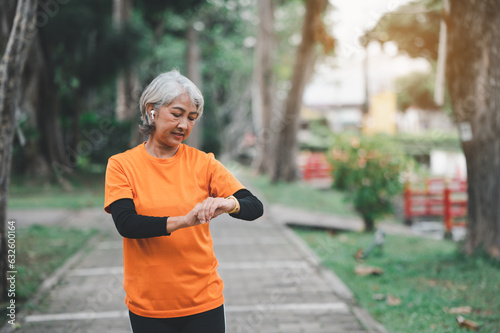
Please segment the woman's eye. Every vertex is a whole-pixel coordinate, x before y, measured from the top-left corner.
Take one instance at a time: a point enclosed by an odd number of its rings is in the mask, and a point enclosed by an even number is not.
[[[181,117],[181,115],[179,114],[172,113],[173,116],[177,118]]]
[[[195,118],[189,117],[187,118],[191,121],[195,121],[197,119]]]

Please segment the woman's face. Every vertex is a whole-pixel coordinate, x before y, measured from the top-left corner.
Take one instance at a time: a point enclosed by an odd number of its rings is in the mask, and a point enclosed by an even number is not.
[[[161,145],[165,145],[171,147],[176,147],[189,136],[192,129],[199,114],[194,105],[192,105],[188,94],[185,93],[178,96],[172,103],[167,106],[163,106],[156,110],[155,111],[154,118],[156,129],[152,136],[155,141]]]

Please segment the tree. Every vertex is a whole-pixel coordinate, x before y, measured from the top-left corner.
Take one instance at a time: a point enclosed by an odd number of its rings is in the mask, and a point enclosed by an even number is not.
[[[273,182],[280,181],[292,181],[296,179],[297,175],[296,159],[297,137],[296,139],[299,122],[299,114],[302,103],[302,99],[305,86],[313,69],[316,59],[316,53],[315,46],[317,42],[323,45],[325,52],[329,52],[333,51],[334,45],[334,41],[332,37],[327,34],[322,19],[322,15],[325,11],[328,4],[328,0],[307,0],[305,4],[306,5],[305,16],[302,29],[302,37],[301,42],[298,48],[291,81],[291,86],[284,104],[284,113],[282,117],[277,139],[275,143],[274,165],[273,165],[271,178]]]
[[[432,62],[436,62],[438,55],[439,33],[439,27],[442,15],[442,0],[420,0],[403,6],[392,12],[385,13],[373,28],[365,33],[360,39],[361,43],[365,46],[372,41],[383,43],[390,41],[396,42],[400,51],[406,52],[411,57],[423,57]]]
[[[130,121],[136,118],[136,106],[138,102],[138,80],[137,76],[132,68],[128,67],[123,69],[119,74],[117,81],[117,93],[116,118],[120,121]],[[113,22],[116,30],[121,30],[130,21],[132,13],[132,0],[113,0]]]
[[[158,6],[145,8],[143,3],[138,2],[136,7],[140,9],[143,16],[152,17],[146,22],[152,25],[154,40],[149,42],[155,46],[151,57],[147,57],[140,67],[149,69],[141,79],[145,84],[160,72],[175,67],[185,74],[201,88],[205,99],[205,107],[203,116],[195,127],[200,133],[192,133],[187,142],[191,145],[199,145],[201,149],[219,154],[223,149],[225,154],[229,149],[237,145],[237,141],[242,135],[242,127],[248,127],[250,99],[245,91],[250,89],[249,82],[252,74],[251,49],[245,42],[252,24],[250,20],[254,18],[252,11],[253,3],[248,1],[210,1],[193,0],[186,2],[166,2],[158,1]],[[199,144],[196,144],[196,134],[200,134]],[[164,9],[162,15],[157,14]],[[149,0],[148,4],[156,2]],[[151,8],[157,8],[152,13]]]
[[[111,7],[110,3],[97,0],[86,0],[65,3],[48,0],[41,0],[36,14],[38,29],[25,68],[22,81],[22,92],[19,132],[26,133],[24,146],[21,140],[14,140],[14,162],[18,173],[28,174],[44,181],[50,180],[50,175],[56,175],[59,181],[63,180],[61,175],[74,169],[77,165],[74,150],[78,151],[79,135],[81,131],[79,119],[89,104],[88,94],[93,90],[113,82],[115,73],[136,57],[136,43],[128,28],[122,33],[115,33],[109,26]],[[100,98],[106,98],[106,105],[110,108],[109,100],[115,97],[107,98],[99,91]],[[2,26],[8,21],[2,14]],[[116,57],[113,53],[119,53],[121,57]]]
[[[468,1],[450,1],[450,12],[442,11],[442,4],[436,0],[421,0],[420,14],[437,13],[447,24],[447,53],[446,78],[454,119],[460,130],[462,146],[467,163],[468,187],[468,212],[467,235],[464,252],[470,254],[477,250],[483,250],[500,260],[500,212],[496,209],[500,188],[500,181],[498,173],[500,169],[500,136],[500,121],[497,108],[500,103],[497,86],[500,81],[500,51],[497,41],[500,34],[499,22],[500,4],[499,0],[485,1],[474,0]],[[406,35],[386,33],[384,40],[393,40],[398,42],[399,47],[411,56],[421,56],[432,55],[430,59],[436,60],[439,20],[428,19],[421,23],[416,20],[408,34],[410,41],[405,43]],[[425,43],[419,48],[414,48],[411,41],[418,37],[424,41],[429,33],[435,36],[427,38],[433,43]],[[433,21],[432,29],[424,27]],[[410,4],[409,12],[415,10]]]
[[[418,72],[414,72],[399,78],[395,81],[396,90],[398,91],[397,100],[398,109],[403,111],[411,106],[415,106],[425,110],[437,110],[441,108],[434,102],[434,78],[432,73]]]
[[[194,25],[201,22],[195,22],[194,20],[190,20],[187,27],[186,36],[187,44],[186,57],[187,77],[202,91],[203,89],[202,84],[201,61],[201,54],[199,42],[199,33]],[[199,149],[201,145],[202,120],[201,118],[197,120],[197,126],[195,126],[187,140],[187,144],[191,146]]]
[[[273,157],[272,143],[273,141],[271,126],[271,122],[274,102],[273,97],[275,90],[274,86],[273,59],[275,50],[274,15],[274,2],[271,0],[259,0],[257,6],[259,19],[257,37],[257,44],[255,50],[255,62],[253,96],[253,109],[255,120],[255,125],[258,130],[257,155],[254,164],[259,173],[268,173],[271,168]]]
[[[354,208],[363,218],[365,232],[370,232],[374,230],[376,220],[393,211],[391,199],[395,196],[402,194],[403,184],[400,180],[401,175],[410,165],[401,148],[388,138],[384,136],[350,136],[343,134],[336,136],[328,155],[334,181],[334,187],[345,192],[346,198],[352,202]]]
[[[12,145],[14,133],[16,126],[15,116],[16,110],[19,106],[20,88],[20,84],[22,73],[33,37],[36,32],[36,9],[38,5],[38,0],[18,0],[14,20],[11,27],[7,44],[0,63],[0,253],[2,253],[0,261],[0,267],[1,277],[0,282],[1,300],[7,300],[7,285],[6,272],[10,269],[7,265],[6,209],[12,151]]]
[[[252,58],[252,48],[247,43],[247,37],[252,35],[254,16],[252,2],[236,1],[227,2],[209,1],[195,14],[198,19],[199,46],[203,56],[200,68],[202,73],[203,89],[205,100],[205,109],[202,119],[203,128],[201,149],[224,155],[220,158],[233,158],[238,152],[239,144],[245,132],[251,129],[250,112],[251,90],[251,83],[253,65]]]
[[[465,251],[470,254],[477,250],[483,250],[500,261],[500,212],[498,203],[500,196],[500,97],[499,89],[500,73],[500,0],[487,1],[471,0],[469,1],[452,1],[448,17],[447,70],[446,77],[454,116],[460,130],[462,146],[467,163],[468,193],[468,209],[467,232]]]
[[[53,77],[55,66],[51,56],[51,51],[44,44],[39,32],[34,40],[28,57],[23,80],[23,112],[27,121],[20,124],[20,128],[27,133],[26,142],[22,145],[24,168],[18,168],[21,172],[45,179],[51,174],[51,165],[64,165],[64,141],[59,117],[60,105],[57,95],[58,90]]]

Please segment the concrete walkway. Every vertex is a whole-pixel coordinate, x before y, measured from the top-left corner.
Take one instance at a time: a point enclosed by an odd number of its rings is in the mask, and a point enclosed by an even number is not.
[[[225,283],[227,333],[258,332],[288,333],[295,332],[319,333],[362,332],[385,332],[384,328],[374,321],[368,313],[354,304],[352,294],[334,274],[321,266],[315,256],[299,238],[282,223],[283,219],[273,216],[284,213],[287,209],[267,207],[265,216],[254,222],[239,221],[224,215],[211,222],[215,251],[220,264],[219,271]],[[22,325],[16,332],[36,333],[45,332],[93,332],[130,332],[122,285],[122,243],[110,217],[100,209],[88,209],[76,212],[58,211],[34,212],[9,212],[9,218],[15,218],[19,226],[42,220],[52,224],[76,226],[83,228],[97,227],[101,232],[85,248],[74,256],[46,282],[42,290],[32,301],[31,309],[18,312],[18,322]],[[8,333],[10,326],[6,326],[0,331]]]

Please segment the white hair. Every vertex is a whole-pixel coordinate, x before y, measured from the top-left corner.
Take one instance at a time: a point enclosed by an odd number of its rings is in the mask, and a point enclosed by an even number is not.
[[[174,70],[160,74],[146,87],[141,96],[139,101],[142,123],[140,129],[143,134],[148,135],[155,131],[155,126],[147,109],[147,104],[152,104],[155,110],[162,106],[171,104],[177,97],[187,92],[193,106],[195,106],[200,118],[203,112],[204,102],[203,95],[195,84],[186,77],[180,74],[179,71],[174,69]]]

